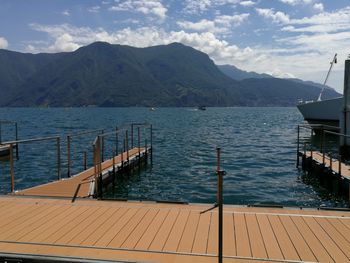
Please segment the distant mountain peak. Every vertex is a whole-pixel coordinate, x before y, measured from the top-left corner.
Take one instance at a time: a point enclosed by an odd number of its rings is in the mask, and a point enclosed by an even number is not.
[[[188,46],[176,42],[165,45],[141,48],[103,42],[96,42],[72,52],[49,54],[26,54],[0,50],[0,106],[39,106],[43,105],[58,106],[79,106],[94,105],[103,107],[124,106],[197,106],[201,105],[212,106],[291,106],[296,105],[298,98],[309,100],[319,95],[320,88],[306,83],[274,78],[266,74],[260,74],[253,72],[246,72],[233,66],[221,66],[217,67],[207,54]],[[232,72],[236,73],[236,77],[230,77],[218,69],[227,68]],[[324,97],[334,97],[338,95],[335,91],[327,90]],[[238,72],[242,80],[236,81]]]
[[[233,79],[238,81],[251,78],[259,78],[257,79],[266,78],[274,78],[273,76],[266,74],[261,74],[254,72],[248,72],[240,69],[233,65],[229,65],[227,64],[225,65],[218,65],[218,67],[224,74]]]

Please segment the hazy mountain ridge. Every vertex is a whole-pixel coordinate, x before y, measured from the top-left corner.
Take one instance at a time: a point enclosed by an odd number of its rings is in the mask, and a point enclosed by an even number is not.
[[[216,106],[288,106],[295,105],[298,99],[312,99],[317,98],[321,88],[293,81],[276,79],[271,77],[246,79],[239,81],[225,75],[221,71],[206,54],[178,43],[145,48],[138,48],[97,42],[72,52],[52,54],[26,54],[4,50],[0,50],[0,93],[0,106],[85,106],[89,105],[104,106],[195,106],[199,105]],[[334,97],[339,95],[333,90],[327,90],[323,97]]]

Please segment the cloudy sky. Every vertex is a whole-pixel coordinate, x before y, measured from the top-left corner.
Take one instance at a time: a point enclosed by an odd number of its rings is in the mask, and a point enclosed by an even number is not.
[[[0,48],[30,53],[71,51],[95,41],[106,41],[110,43],[144,47],[175,42],[180,42],[205,52],[218,64],[231,64],[245,70],[271,74],[280,77],[293,77],[320,82],[324,81],[329,65],[335,53],[338,53],[338,60],[328,84],[341,93],[343,88],[343,75],[344,61],[350,52],[350,0],[177,0],[15,0],[0,0]]]

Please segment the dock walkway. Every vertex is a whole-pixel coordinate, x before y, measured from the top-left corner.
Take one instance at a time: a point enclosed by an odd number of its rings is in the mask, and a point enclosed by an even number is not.
[[[82,259],[136,262],[217,262],[217,209],[200,215],[210,205],[186,205],[142,202],[100,201],[89,199],[78,199],[74,204],[68,199],[15,197],[3,196],[0,200],[0,259],[6,257],[18,258],[39,256],[43,259],[47,256],[68,260]],[[350,213],[346,212],[291,209],[255,208],[224,206],[224,227],[223,246],[224,262],[350,262]]]
[[[69,178],[65,178],[60,180],[37,186],[12,193],[15,195],[25,196],[58,197],[76,198],[77,197],[88,197],[94,195],[94,189],[93,184],[95,183],[94,176],[95,174],[94,167],[92,167],[80,173]],[[125,152],[114,157],[114,163],[115,167],[121,167],[122,163],[127,161],[126,156],[129,156],[129,162],[138,157],[139,154],[143,155],[147,150],[144,148],[134,148],[127,151],[130,153]],[[103,174],[113,169],[113,158],[104,161],[101,165]]]
[[[323,158],[323,153],[316,151],[310,152],[312,151],[307,151],[304,153],[299,153],[299,155],[305,155],[306,158],[312,158],[316,163],[324,165],[330,169],[332,170],[332,172],[340,175],[348,180],[350,180],[350,165],[347,164],[343,162],[340,162],[336,159],[331,159],[329,156],[325,155],[324,161]]]

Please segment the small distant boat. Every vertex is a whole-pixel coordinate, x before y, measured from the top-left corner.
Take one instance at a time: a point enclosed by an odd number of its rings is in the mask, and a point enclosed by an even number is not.
[[[206,107],[204,106],[198,106],[197,108],[198,110],[202,110],[202,111],[206,110]]]
[[[155,111],[155,109],[156,108],[152,107],[148,110],[153,111]]]

